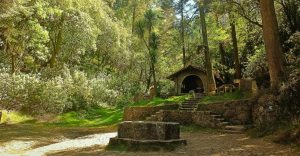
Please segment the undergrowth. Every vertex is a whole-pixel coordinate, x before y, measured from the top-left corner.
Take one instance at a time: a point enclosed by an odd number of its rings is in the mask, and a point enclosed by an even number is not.
[[[201,104],[208,104],[220,102],[232,101],[246,99],[250,98],[252,94],[250,92],[240,91],[234,91],[236,92],[225,93],[220,95],[216,94],[217,95],[210,95],[206,96],[201,99]]]

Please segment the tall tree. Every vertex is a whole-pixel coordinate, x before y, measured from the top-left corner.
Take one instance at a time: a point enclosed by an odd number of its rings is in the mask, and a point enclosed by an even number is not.
[[[272,89],[276,89],[278,88],[281,81],[281,79],[284,73],[283,61],[282,57],[282,47],[280,41],[278,26],[277,20],[276,17],[274,5],[274,1],[272,0],[260,0],[260,8],[262,17],[263,27],[263,34],[265,43],[265,47],[267,55],[269,71],[271,83],[271,87]]]
[[[183,61],[183,65],[185,68],[186,64],[186,50],[185,35],[185,20],[184,11],[186,0],[180,0],[179,6],[180,10],[181,21],[179,22],[181,23],[180,26],[180,34],[182,45],[182,49]]]
[[[157,92],[157,87],[156,70],[155,63],[156,65],[157,57],[158,41],[158,37],[153,30],[157,19],[157,15],[154,11],[150,9],[151,10],[146,11],[145,15],[143,20],[138,22],[137,25],[137,32],[139,36],[143,41],[146,47],[147,47],[149,60],[150,60],[150,72],[148,80],[148,84],[150,84],[151,80],[151,75],[153,79],[154,92],[154,96],[156,96]],[[146,36],[147,34],[148,38],[146,39],[145,35]],[[148,85],[147,88],[149,87]]]
[[[239,57],[239,53],[237,40],[236,27],[234,20],[233,22],[232,20],[230,24],[231,30],[231,35],[233,50],[234,61],[235,71],[235,78],[240,79],[242,77],[241,70],[240,62]]]
[[[212,69],[211,58],[209,50],[209,48],[206,24],[205,16],[205,12],[207,8],[206,9],[207,2],[204,0],[204,2],[203,3],[199,2],[198,5],[199,5],[200,19],[202,31],[202,36],[204,49],[205,55],[205,62],[207,78],[207,88],[208,92],[214,92],[216,89],[216,85]]]

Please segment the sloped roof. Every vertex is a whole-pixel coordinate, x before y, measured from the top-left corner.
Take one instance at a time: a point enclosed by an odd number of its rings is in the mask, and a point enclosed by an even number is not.
[[[190,65],[177,71],[171,75],[166,78],[171,80],[175,78],[173,77],[175,77],[182,73],[183,72],[192,70],[204,73],[205,73],[207,72],[199,67],[193,66],[194,65]]]

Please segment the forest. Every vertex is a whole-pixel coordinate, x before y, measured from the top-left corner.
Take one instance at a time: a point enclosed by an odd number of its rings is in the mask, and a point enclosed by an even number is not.
[[[300,103],[300,1],[296,0],[0,0],[0,110],[3,110],[0,117],[0,123],[10,124],[16,121],[19,125],[27,121],[31,124],[46,122],[53,126],[103,126],[115,125],[121,121],[124,109],[130,106],[152,106],[167,102],[183,102],[188,96],[175,96],[174,83],[166,78],[171,74],[192,65],[205,70],[207,76],[208,90],[215,92],[223,84],[233,84],[236,79],[247,79],[255,80],[259,92],[252,96],[256,104],[265,103],[276,103],[274,108],[279,108],[275,115],[280,123],[271,125],[276,125],[272,131],[284,123],[284,127],[291,127],[290,131],[297,129],[298,145],[300,141]],[[218,98],[220,102],[226,99],[233,100],[248,97],[248,93],[238,91],[217,96],[211,95],[204,100]],[[261,136],[270,134],[270,123],[262,123],[253,131]],[[279,141],[296,142],[290,133],[282,136]],[[1,121],[1,115],[10,113],[14,115],[5,121]],[[102,120],[95,120],[100,115],[104,116]],[[2,120],[9,117],[3,115]]]

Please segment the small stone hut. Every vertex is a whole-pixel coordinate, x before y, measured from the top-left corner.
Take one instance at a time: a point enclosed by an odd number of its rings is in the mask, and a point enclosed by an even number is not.
[[[183,68],[169,76],[167,78],[175,82],[175,93],[179,95],[180,94],[188,93],[193,90],[197,93],[200,93],[207,92],[207,76],[206,71],[200,68],[195,66],[190,65],[184,68]]]

